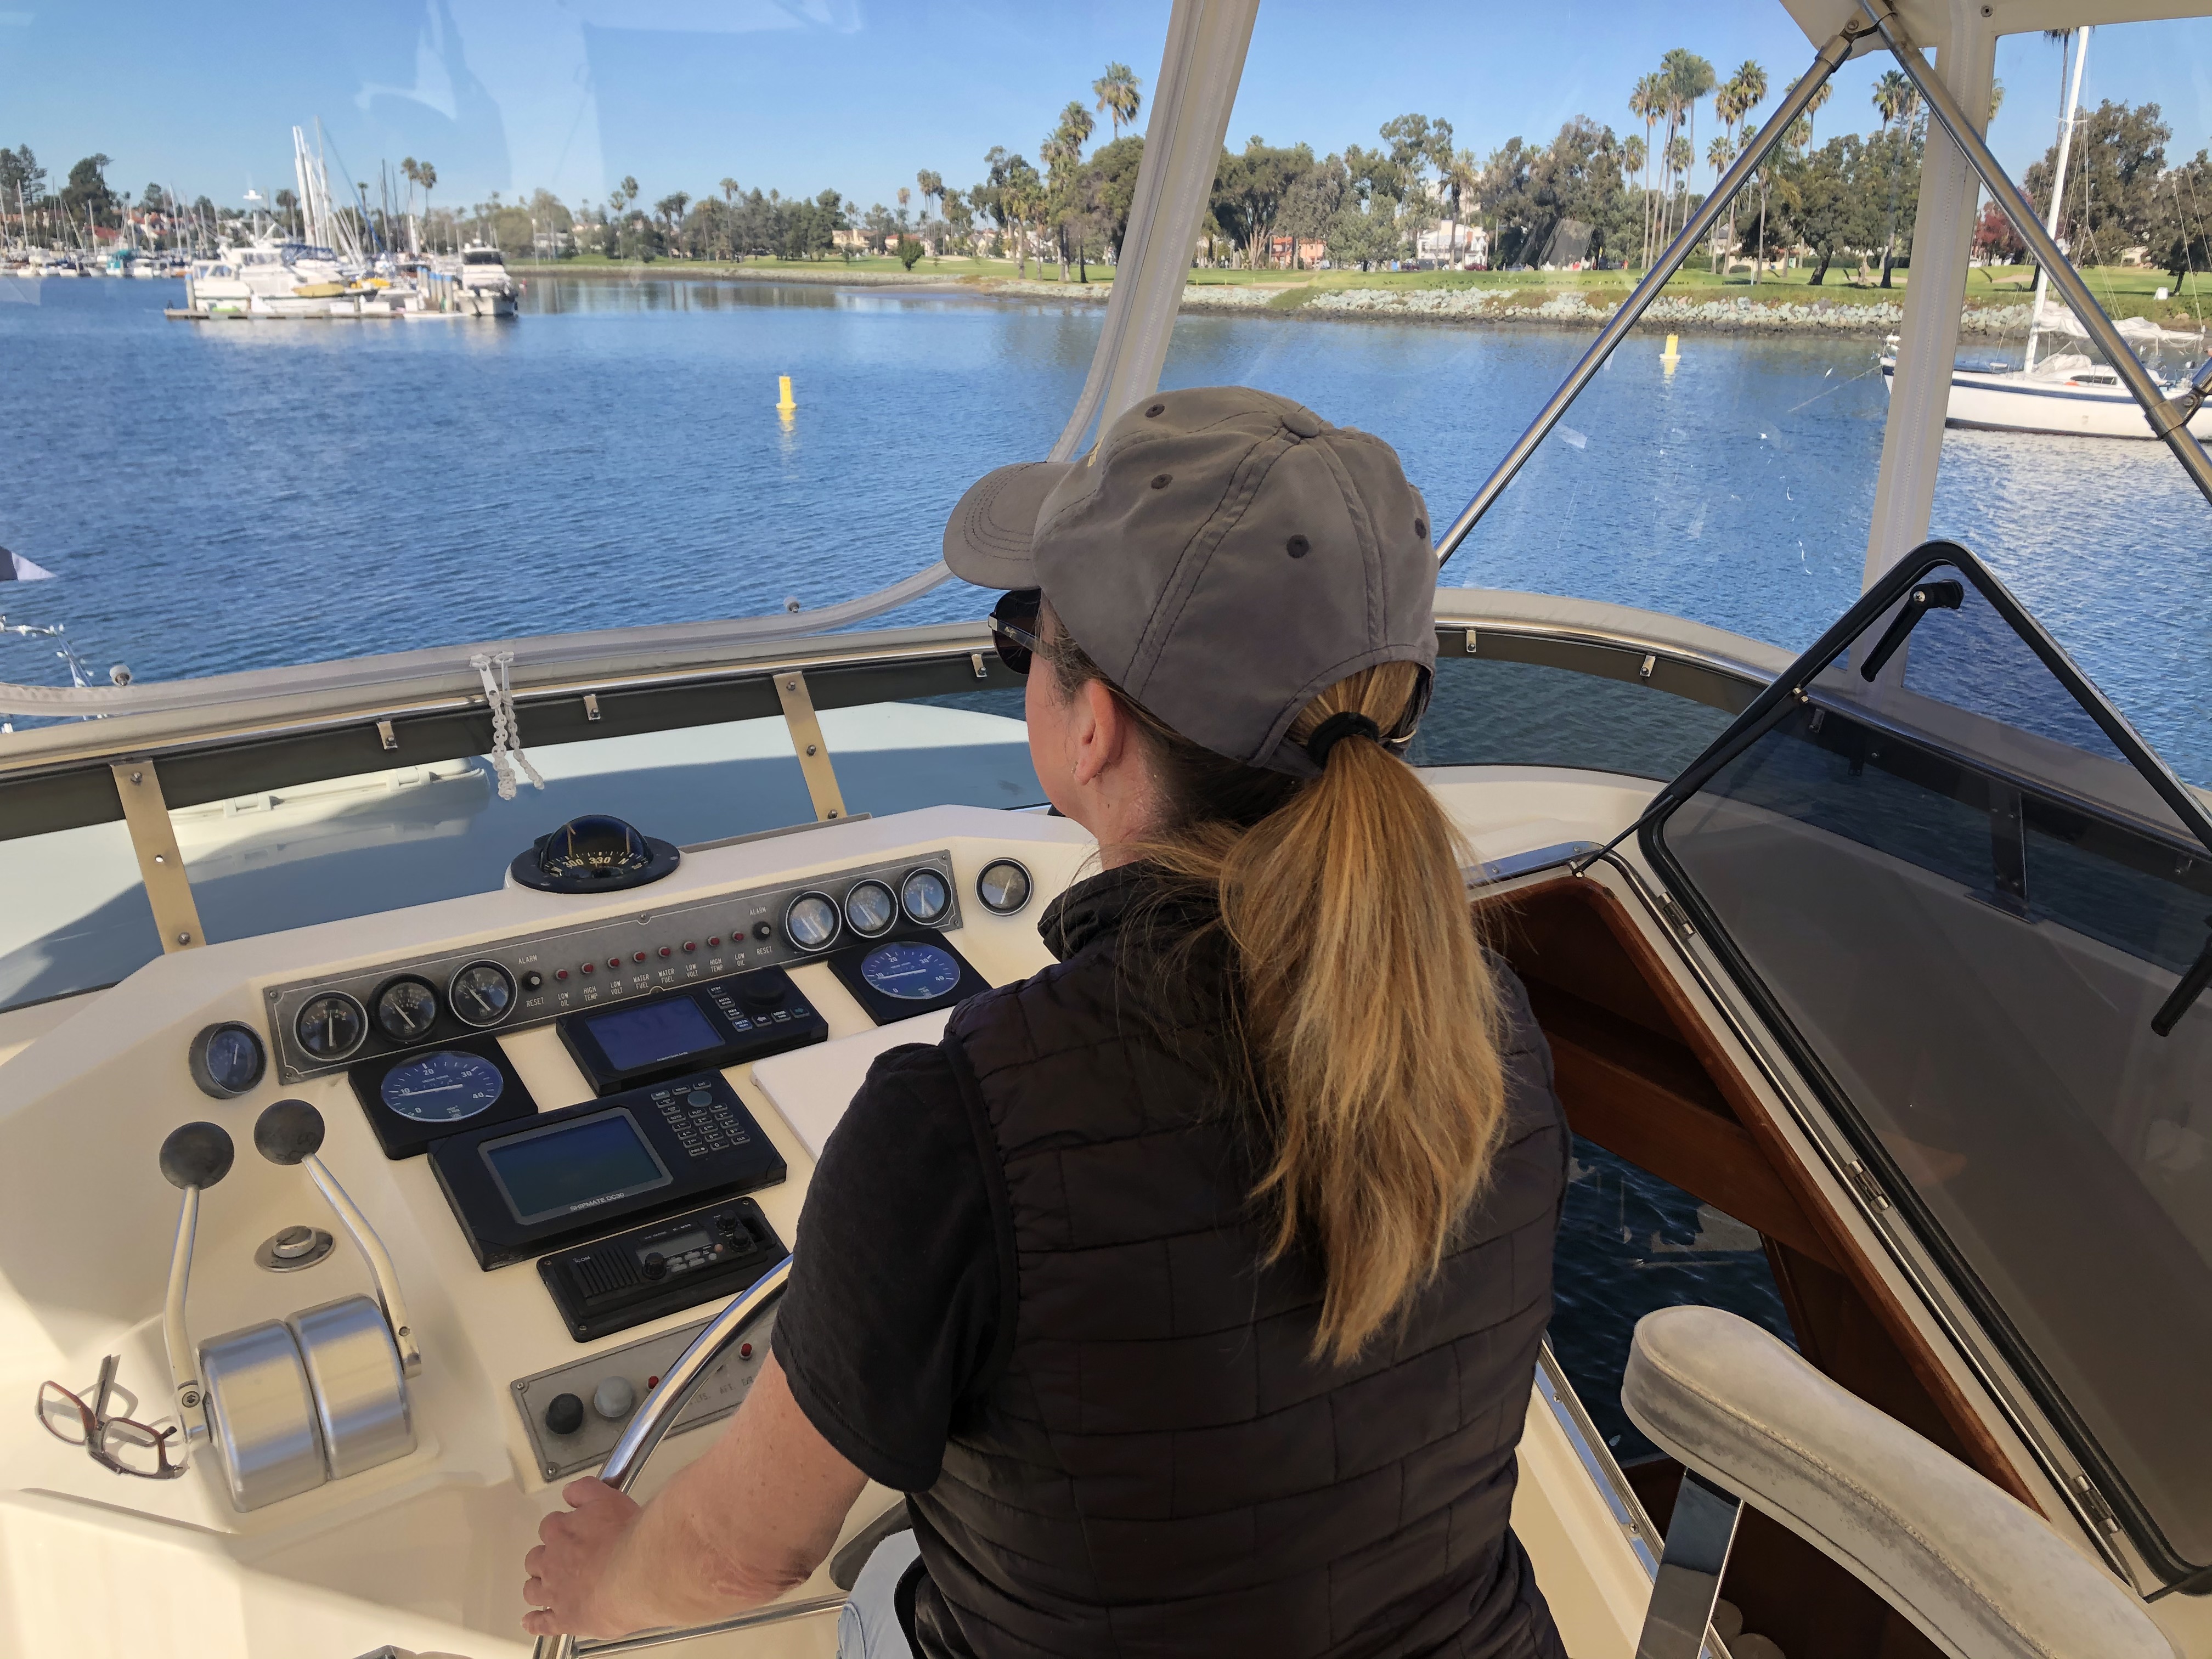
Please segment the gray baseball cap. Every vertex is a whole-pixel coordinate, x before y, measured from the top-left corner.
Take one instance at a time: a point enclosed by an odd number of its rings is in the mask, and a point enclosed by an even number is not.
[[[1427,507],[1389,445],[1368,434],[1329,424],[1295,401],[1234,386],[1158,392],[1115,421],[1084,460],[1012,465],[989,472],[963,495],[945,531],[945,559],[956,575],[985,588],[1041,588],[1070,635],[1121,689],[1171,728],[1204,746],[1239,762],[1304,776],[1316,769],[1285,733],[1314,696],[1358,670],[1392,661],[1415,662],[1433,673],[1436,569]]]

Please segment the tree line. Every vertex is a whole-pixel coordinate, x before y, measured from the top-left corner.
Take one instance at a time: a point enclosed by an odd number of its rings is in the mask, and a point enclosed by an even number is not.
[[[1749,60],[1723,80],[1707,59],[1676,48],[1633,85],[1626,106],[1641,132],[1574,116],[1546,143],[1514,137],[1482,156],[1458,145],[1448,118],[1412,112],[1382,124],[1376,143],[1317,155],[1309,144],[1273,145],[1256,135],[1220,158],[1194,262],[1259,268],[1466,262],[1476,251],[1489,268],[1648,265],[1680,229],[1759,126],[1769,77]],[[399,198],[340,210],[362,217],[366,246],[404,246],[425,227],[439,246],[488,240],[513,256],[816,259],[894,252],[907,262],[957,252],[1055,264],[1061,281],[1119,257],[1142,156],[1142,83],[1126,64],[1111,62],[1028,155],[994,146],[975,183],[961,188],[926,167],[887,204],[861,208],[835,188],[791,196],[724,178],[696,197],[679,188],[649,202],[635,177],[624,177],[599,204],[566,204],[542,188],[526,198],[433,209],[435,166],[407,157]],[[1912,82],[1893,69],[1873,87],[1874,130],[1818,139],[1817,125],[1835,89],[1826,84],[1732,203],[1704,252],[1711,267],[1749,264],[1754,277],[1784,259],[1808,263],[1815,285],[1843,258],[1882,285],[1908,260],[1928,125]],[[2166,165],[2172,133],[2157,105],[2107,101],[2077,119],[2059,234],[2084,263],[2112,262],[2137,248],[2179,275],[2212,260],[2212,159]],[[106,185],[105,155],[82,159],[56,189],[27,147],[0,150],[0,219],[24,233],[131,223],[236,228],[240,215],[202,198],[188,206],[153,184],[134,203]],[[1978,259],[2015,261],[2025,251],[1993,205],[1975,234]],[[2024,180],[2031,198],[2046,203],[2057,155],[2055,143]],[[296,227],[298,204],[280,190],[271,204],[279,223]]]

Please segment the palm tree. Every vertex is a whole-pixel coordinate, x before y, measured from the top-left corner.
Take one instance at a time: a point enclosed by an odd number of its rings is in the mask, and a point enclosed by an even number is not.
[[[1113,137],[1117,140],[1121,125],[1133,125],[1141,105],[1140,82],[1127,64],[1110,61],[1102,76],[1092,83],[1091,89],[1097,96],[1096,111],[1109,117]]]
[[[1709,144],[1706,159],[1713,172],[1717,189],[1722,174],[1735,157],[1736,151],[1732,137],[1726,133],[1712,137]],[[1711,269],[1714,274],[1717,274],[1720,248],[1717,228],[1712,249]],[[1732,232],[1730,240],[1733,245]]]
[[[1727,125],[1731,153],[1736,149],[1736,130],[1740,124],[1748,129],[1750,114],[1767,94],[1767,79],[1763,68],[1753,60],[1746,60],[1722,88],[1716,106]],[[1729,239],[1732,247],[1737,241],[1734,201],[1729,204]]]
[[[1881,117],[1884,134],[1894,124],[1903,134],[1917,112],[1920,94],[1908,76],[1897,70],[1891,70],[1878,78],[1871,95],[1872,103]],[[1893,188],[1888,210],[1881,285],[1888,288],[1895,239],[1896,203],[1893,173]]]
[[[1806,136],[1804,147],[1808,150],[1813,147],[1814,126],[1814,118],[1832,95],[1833,82],[1825,82],[1808,99],[1805,107],[1804,120]]]
[[[1640,150],[1643,174],[1644,229],[1643,266],[1647,270],[1650,264],[1653,222],[1650,167],[1656,158],[1650,142],[1653,127],[1661,118],[1665,106],[1659,76],[1649,73],[1638,80],[1629,99],[1629,112],[1643,120],[1645,131]]]
[[[1047,164],[1055,226],[1060,281],[1067,280],[1066,223],[1073,214],[1076,170],[1081,160],[1081,149],[1096,127],[1091,115],[1079,101],[1071,101],[1062,111],[1059,127],[1041,143],[1040,156]]]
[[[1662,58],[1662,66],[1670,99],[1680,121],[1686,125],[1686,147],[1690,156],[1677,171],[1682,193],[1681,210],[1686,218],[1686,186],[1695,155],[1695,117],[1697,103],[1714,90],[1717,76],[1709,61],[1682,48],[1670,50]],[[1670,130],[1670,155],[1673,135]]]
[[[1440,185],[1449,204],[1449,252],[1455,257],[1457,248],[1456,228],[1465,196],[1480,193],[1483,171],[1473,151],[1463,149],[1452,152],[1441,170]],[[1292,240],[1293,265],[1297,261],[1297,239]]]

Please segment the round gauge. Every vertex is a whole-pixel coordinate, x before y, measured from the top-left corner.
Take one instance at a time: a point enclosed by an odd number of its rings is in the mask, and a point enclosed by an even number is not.
[[[433,1052],[395,1066],[386,1073],[379,1088],[383,1104],[398,1115],[421,1123],[453,1123],[470,1119],[499,1102],[505,1081],[497,1066],[475,1054],[451,1050]]]
[[[324,1063],[342,1060],[360,1046],[368,1031],[367,1018],[359,1001],[344,993],[332,992],[313,996],[299,1012],[294,1030],[301,1047],[312,1059]]]
[[[188,1068],[194,1082],[205,1093],[216,1098],[232,1098],[248,1091],[260,1082],[265,1067],[265,1052],[259,1036],[249,1027],[238,1023],[222,1023],[204,1028],[193,1040],[188,1054]]]
[[[510,1012],[515,999],[514,980],[506,969],[493,962],[481,961],[466,965],[454,975],[448,987],[447,1000],[454,1014],[468,1024],[480,1028],[495,1024]]]
[[[883,994],[904,1000],[926,1001],[945,994],[957,988],[961,978],[960,964],[948,951],[937,945],[919,941],[889,943],[868,953],[860,962],[860,971],[868,986]]]
[[[839,908],[825,896],[817,892],[809,892],[794,898],[786,910],[784,920],[785,933],[793,943],[805,951],[817,951],[824,948],[836,939],[841,927]]]
[[[950,884],[943,875],[936,870],[925,867],[908,872],[901,886],[901,899],[907,915],[915,923],[932,927],[945,918],[951,908],[952,895]]]
[[[1018,913],[1030,899],[1034,884],[1025,867],[1012,859],[998,859],[985,866],[978,876],[976,890],[979,901],[992,913],[1003,915]]]
[[[886,932],[898,918],[897,902],[890,888],[880,881],[870,879],[855,883],[846,894],[843,916],[854,933],[866,939]]]
[[[379,992],[372,1002],[373,1018],[377,1027],[394,1041],[410,1045],[426,1036],[436,1022],[439,1008],[436,994],[429,985],[416,978],[397,979]]]

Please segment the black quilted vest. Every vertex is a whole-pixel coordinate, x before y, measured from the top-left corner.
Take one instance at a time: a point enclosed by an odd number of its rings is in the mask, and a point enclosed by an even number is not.
[[[1534,1360],[1551,1310],[1551,1256],[1568,1161],[1565,1132],[1550,1085],[1550,1057],[1517,981],[1497,963],[1509,1011],[1512,1119],[1494,1182],[1397,1341],[1346,1369],[1308,1358],[1320,1300],[1317,1274],[1303,1261],[1262,1267],[1241,1115],[1188,1045],[1191,1029],[1156,1026],[1182,1003],[1123,925],[1143,873],[1125,868],[1073,888],[1040,927],[1060,965],[967,1003],[950,1022],[951,1047],[996,1142],[1016,1258],[1018,1317],[1002,1367],[954,1431],[937,1484],[911,1502],[928,1578],[919,1586],[915,1627],[924,1654],[1081,1659],[1088,1656],[1559,1656],[1558,1635],[1508,1521]]]

